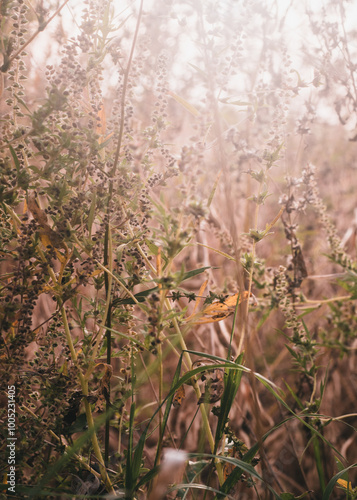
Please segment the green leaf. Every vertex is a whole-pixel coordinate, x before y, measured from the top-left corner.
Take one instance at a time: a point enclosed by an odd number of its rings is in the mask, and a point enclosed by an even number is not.
[[[224,98],[220,98],[219,101],[225,104],[233,105],[238,106],[254,106],[254,104],[248,101],[235,100],[231,101],[232,97],[228,97]]]
[[[197,245],[207,248],[220,255],[221,255],[229,260],[234,261],[235,261],[235,258],[224,252],[212,247],[208,245],[203,244],[199,242],[196,242]]]
[[[129,341],[144,348],[145,348],[144,344],[140,341],[135,338],[131,337],[133,336],[127,335],[125,334],[107,326],[106,325],[106,330],[108,330],[117,335],[128,340]]]
[[[136,490],[140,489],[143,486],[152,480],[158,473],[160,469],[160,465],[156,466],[155,466],[138,481],[135,487]]]
[[[209,458],[216,459],[220,461],[225,462],[240,468],[245,472],[252,476],[254,478],[264,483],[269,490],[272,492],[276,499],[280,500],[278,493],[266,482],[264,480],[257,472],[252,465],[248,464],[240,459],[235,458],[227,457],[223,455],[207,454],[190,453],[188,456],[194,458],[198,457],[201,459],[206,457]],[[226,493],[222,494],[223,493],[218,492],[219,494],[218,498],[222,498],[222,499],[226,497]]]
[[[343,478],[347,471],[353,468],[357,468],[357,463],[355,463],[338,472],[329,482],[323,494],[322,500],[329,500],[331,494],[338,480],[339,479]]]
[[[151,242],[147,239],[145,239],[145,242],[148,247],[150,251],[153,255],[157,256],[159,252],[159,247],[153,243]]]
[[[305,407],[298,396],[296,394],[286,381],[284,381],[285,384],[288,390],[300,408],[301,409],[303,410]]]
[[[29,165],[28,168],[37,174],[39,174],[40,176],[41,172],[41,171],[37,166],[33,165]]]
[[[128,444],[126,456],[125,479],[125,487],[128,492],[130,492],[133,490],[135,483],[135,477],[133,463],[133,437],[134,423],[135,407],[135,403],[132,403],[131,405],[130,412],[129,423],[128,430],[129,428]]]
[[[211,204],[216,190],[218,185],[219,180],[222,172],[222,169],[220,169],[216,177],[215,182],[212,189],[207,202],[207,207],[210,207]]]
[[[88,429],[86,415],[87,414],[83,413],[78,416],[73,424],[67,429],[66,430],[66,434],[71,435],[75,433],[83,432],[87,430]]]
[[[221,487],[220,490],[225,493],[229,492],[234,486],[240,478],[243,473],[243,468],[236,467],[231,473]],[[246,452],[242,458],[243,462],[250,463],[258,452],[261,445],[261,443],[257,442]],[[288,421],[292,420],[294,417],[288,417],[268,431],[264,435],[261,442],[264,442],[274,431],[278,429]]]
[[[208,74],[203,70],[197,66],[191,63],[188,63],[190,67],[191,66],[194,69],[200,74],[206,78],[208,77]]]
[[[168,419],[170,413],[171,407],[175,392],[170,391],[170,395],[167,398],[166,406],[164,415],[161,428],[162,435],[161,440],[163,439]],[[180,378],[180,375],[182,363],[182,357],[180,357],[177,365],[171,385],[171,390],[176,385]],[[160,447],[158,445],[154,463],[154,466],[156,466],[160,457],[161,451]]]
[[[215,440],[214,453],[216,453],[220,442],[222,438],[226,424],[228,420],[228,416],[236,395],[239,387],[243,372],[242,370],[238,369],[236,370],[230,370],[225,374],[224,381],[224,391],[221,400],[220,410],[217,425],[215,436]],[[241,365],[243,358],[243,353],[241,353],[236,361],[237,365]]]
[[[337,467],[339,472],[343,471],[345,468],[344,464],[337,458],[339,457],[334,457]],[[348,474],[346,473],[345,477],[343,477],[341,478],[347,480],[348,478]]]
[[[30,110],[24,101],[19,96],[15,94],[14,96],[17,100],[19,104],[20,104],[27,110],[30,115],[31,113],[31,111]]]
[[[196,489],[203,490],[215,493],[220,493],[220,491],[212,487],[203,484],[197,483],[181,483],[176,485],[169,489],[169,491],[181,490],[186,489]],[[225,494],[224,498],[231,500],[235,500],[237,498],[226,494]]]
[[[21,170],[21,166],[15,151],[11,145],[9,145],[10,152],[12,157],[14,161],[15,166],[18,174],[19,175]]]
[[[315,462],[318,474],[321,490],[324,490],[326,486],[324,470],[321,454],[320,442],[319,441],[316,435],[312,437],[312,441],[315,459]]]
[[[76,440],[72,446],[67,448],[66,452],[61,457],[44,475],[39,483],[33,488],[28,492],[28,496],[38,498],[39,494],[44,487],[50,483],[51,479],[57,475],[74,456],[91,438],[92,436],[106,420],[108,418],[114,413],[114,409],[110,409],[108,415],[108,412],[99,416],[95,421],[93,429],[88,429],[85,433]]]

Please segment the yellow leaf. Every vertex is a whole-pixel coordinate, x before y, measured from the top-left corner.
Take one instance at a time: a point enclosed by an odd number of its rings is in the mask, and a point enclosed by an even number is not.
[[[185,390],[184,385],[181,385],[177,391],[175,393],[172,404],[176,408],[181,406],[182,402],[185,397]]]
[[[248,292],[244,291],[243,293],[239,292],[234,295],[227,298],[224,302],[216,301],[211,304],[207,306],[198,314],[194,315],[194,318],[192,314],[188,319],[194,324],[204,324],[216,322],[220,321],[227,318],[234,313],[237,302],[239,300],[239,304],[244,300],[248,300]]]
[[[51,241],[46,233],[40,232],[40,238],[42,243],[44,247],[52,247]]]
[[[347,481],[342,479],[338,479],[337,482],[338,485],[349,491],[352,491],[352,486],[351,482],[347,482]]]
[[[41,241],[45,247],[49,246],[57,248],[63,248],[67,251],[68,251],[68,247],[67,246],[64,242],[61,236],[57,233],[47,224],[42,224],[38,232],[39,232],[40,237]]]

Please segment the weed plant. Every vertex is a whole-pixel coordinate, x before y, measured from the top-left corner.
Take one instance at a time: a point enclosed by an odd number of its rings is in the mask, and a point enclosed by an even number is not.
[[[355,445],[357,287],[355,193],[357,95],[355,33],[348,24],[354,5],[346,0],[328,1],[318,11],[297,2],[251,1],[141,1],[124,4],[110,0],[50,1],[3,0],[0,4],[1,40],[0,230],[1,234],[1,369],[1,493],[3,498],[248,499],[356,499]],[[7,413],[8,386],[16,387],[16,487],[10,490]],[[297,18],[303,28],[303,32],[291,27]]]

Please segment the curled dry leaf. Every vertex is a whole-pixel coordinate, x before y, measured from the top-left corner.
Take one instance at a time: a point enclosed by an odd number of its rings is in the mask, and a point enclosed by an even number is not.
[[[51,228],[48,223],[48,219],[46,214],[39,206],[38,202],[37,202],[35,193],[32,193],[28,198],[27,202],[27,206],[29,210],[32,214],[34,219],[40,227],[38,231],[42,244],[46,247],[50,246],[56,248],[64,248],[67,253],[68,249],[64,242],[62,237]]]
[[[46,214],[39,206],[38,202],[37,202],[35,193],[33,193],[28,197],[27,206],[28,208],[32,214],[35,220],[40,226],[44,226],[48,224],[48,219]]]
[[[176,408],[181,406],[182,402],[185,397],[185,390],[184,385],[181,385],[177,391],[175,393],[172,404]]]
[[[235,465],[231,463],[227,462],[225,462],[223,468],[223,473],[224,481],[226,481],[229,476],[233,471],[235,469]],[[227,456],[231,458],[236,458],[234,457],[242,458],[237,451],[237,449],[235,445],[231,447],[228,450]]]
[[[244,291],[235,294],[229,297],[223,302],[219,301],[215,301],[211,304],[205,307],[198,313],[194,313],[186,320],[195,325],[211,323],[220,321],[227,318],[234,313],[238,300],[239,304],[244,300],[248,300],[248,292]]]
[[[198,400],[198,404],[205,403],[212,404],[218,402],[221,398],[223,394],[224,390],[224,370],[218,368],[213,370],[209,370],[204,377],[206,381],[205,384],[205,388],[204,392]]]

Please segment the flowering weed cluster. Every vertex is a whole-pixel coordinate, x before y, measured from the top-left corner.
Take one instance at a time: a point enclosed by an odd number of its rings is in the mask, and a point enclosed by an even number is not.
[[[139,0],[119,11],[113,0],[74,2],[9,0],[1,2],[0,208],[1,255],[0,320],[0,385],[3,399],[14,387],[16,436],[10,491],[5,410],[0,412],[2,495],[11,494],[16,498],[72,497],[144,499],[303,498],[356,498],[352,450],[355,437],[355,361],[357,315],[355,305],[357,285],[355,241],[346,248],[340,231],[349,231],[347,219],[333,222],[333,202],[346,194],[347,217],[354,208],[350,189],[355,177],[342,168],[344,161],[355,165],[354,138],[339,129],[354,122],[357,98],[352,46],[346,20],[347,0],[338,1],[338,21],[332,22],[326,9],[319,23],[313,10],[298,13],[311,30],[308,62],[297,61],[285,31],[293,4],[282,12],[279,2],[156,1],[151,7]],[[345,152],[329,156],[320,144],[321,135],[339,131]],[[338,126],[316,123],[321,103],[337,115]],[[38,67],[33,49],[40,42],[51,49],[44,67]],[[75,35],[69,37],[64,19],[71,15]],[[337,78],[334,63],[345,75]]]

